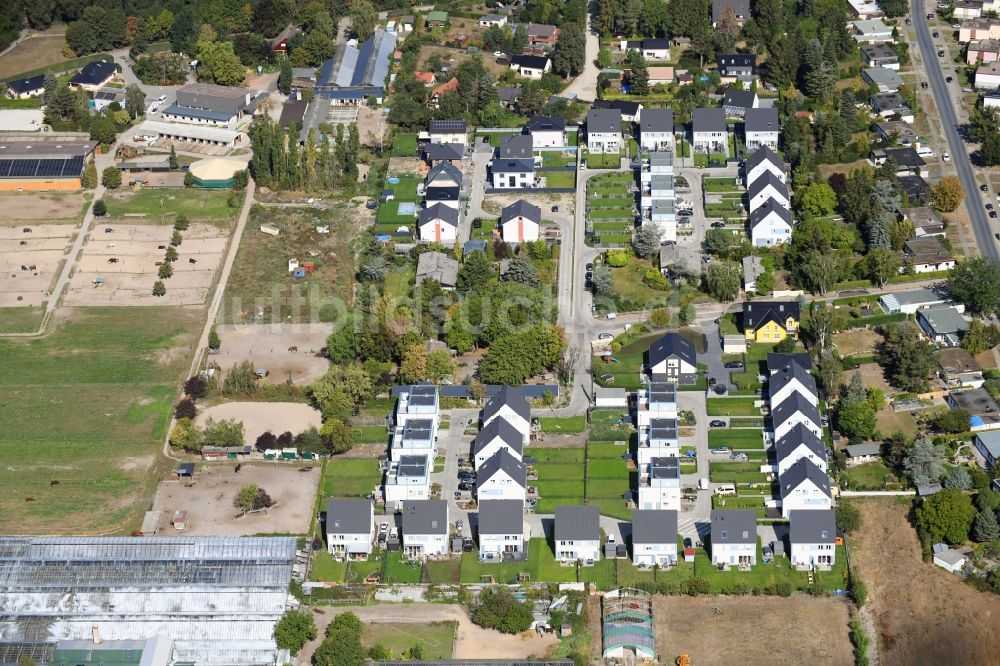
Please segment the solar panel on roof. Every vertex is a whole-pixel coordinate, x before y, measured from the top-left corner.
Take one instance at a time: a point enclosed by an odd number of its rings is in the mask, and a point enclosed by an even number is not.
[[[61,176],[63,172],[65,164],[65,160],[59,159],[40,159],[37,176],[42,177],[46,177]]]
[[[71,176],[73,177],[81,175],[84,161],[84,157],[78,155],[64,161],[62,176]]]
[[[12,168],[13,160],[7,159],[0,159],[0,177],[8,177]]]
[[[27,160],[15,160],[10,173],[10,176],[15,177],[33,177],[37,172],[39,160],[35,159],[29,159]]]

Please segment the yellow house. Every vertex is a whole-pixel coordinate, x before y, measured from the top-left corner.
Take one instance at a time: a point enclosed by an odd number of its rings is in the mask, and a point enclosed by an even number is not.
[[[800,309],[798,303],[793,301],[782,302],[774,301],[752,301],[743,303],[743,324],[746,340],[761,343],[778,343],[788,337],[797,338],[800,316]]]

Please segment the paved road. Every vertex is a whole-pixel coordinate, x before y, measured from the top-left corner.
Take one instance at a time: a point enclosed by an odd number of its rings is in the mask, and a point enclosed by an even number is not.
[[[926,20],[927,5],[919,0],[911,0],[911,12],[928,77],[958,176],[965,191],[965,201],[978,248],[982,254],[995,260],[1000,260],[1000,252],[994,240],[980,195],[979,184],[975,176],[968,154],[968,148],[958,132],[958,122],[952,99],[947,87]]]
[[[694,475],[684,474],[681,478],[682,487],[697,487],[699,479],[709,477],[708,417],[706,410],[706,398],[705,393],[682,391],[678,393],[678,409],[692,411],[696,420],[694,443],[697,455],[697,471]],[[683,502],[681,507],[689,507],[678,514],[678,531],[682,536],[694,538],[706,535],[710,531],[711,491],[697,491],[697,499],[693,505]],[[688,446],[692,443],[686,437],[681,446]]]
[[[575,93],[578,99],[592,101],[597,98],[597,80],[600,70],[596,62],[600,45],[598,36],[591,26],[591,17],[594,6],[588,8],[586,23],[585,65],[583,71],[564,91],[561,95],[566,96],[571,93]]]

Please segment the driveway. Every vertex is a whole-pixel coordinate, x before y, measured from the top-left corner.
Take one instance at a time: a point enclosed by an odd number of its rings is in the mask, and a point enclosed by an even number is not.
[[[724,367],[721,338],[718,325],[713,322],[702,326],[702,330],[705,336],[706,344],[706,352],[699,355],[698,362],[706,365],[706,379],[710,380],[714,378],[719,384],[725,385],[731,389],[730,383],[729,370]]]
[[[683,474],[681,480],[682,487],[698,487],[698,479],[709,477],[708,417],[706,411],[706,398],[704,392],[680,391],[678,395],[678,410],[690,411],[694,414],[696,421],[694,438],[682,438],[681,447],[694,445],[697,455],[697,472],[693,474]],[[682,510],[678,515],[678,532],[683,536],[695,539],[708,534],[710,530],[711,491],[699,490],[694,505],[682,502],[682,506],[689,506],[688,510]]]
[[[441,484],[441,498],[447,500],[449,505],[449,514],[452,524],[457,520],[463,520],[462,536],[472,537],[468,512],[460,508],[453,494],[458,490],[458,457],[469,457],[473,436],[463,435],[467,425],[478,420],[479,411],[472,409],[450,409],[451,418],[449,428],[438,436],[438,455],[444,457],[445,463],[443,472],[431,474],[431,482]],[[463,494],[471,497],[471,493]]]
[[[597,58],[600,45],[598,35],[592,28],[591,14],[595,8],[589,5],[586,20],[585,64],[583,72],[563,91],[562,96],[566,97],[574,93],[579,100],[594,101],[597,97],[597,80],[600,70],[597,64]]]

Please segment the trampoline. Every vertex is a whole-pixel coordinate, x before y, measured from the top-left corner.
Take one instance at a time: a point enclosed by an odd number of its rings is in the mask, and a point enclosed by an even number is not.
[[[398,206],[398,215],[416,215],[416,204],[411,202],[401,202]]]
[[[390,184],[398,184],[401,180],[397,177],[391,177],[386,180]]]

